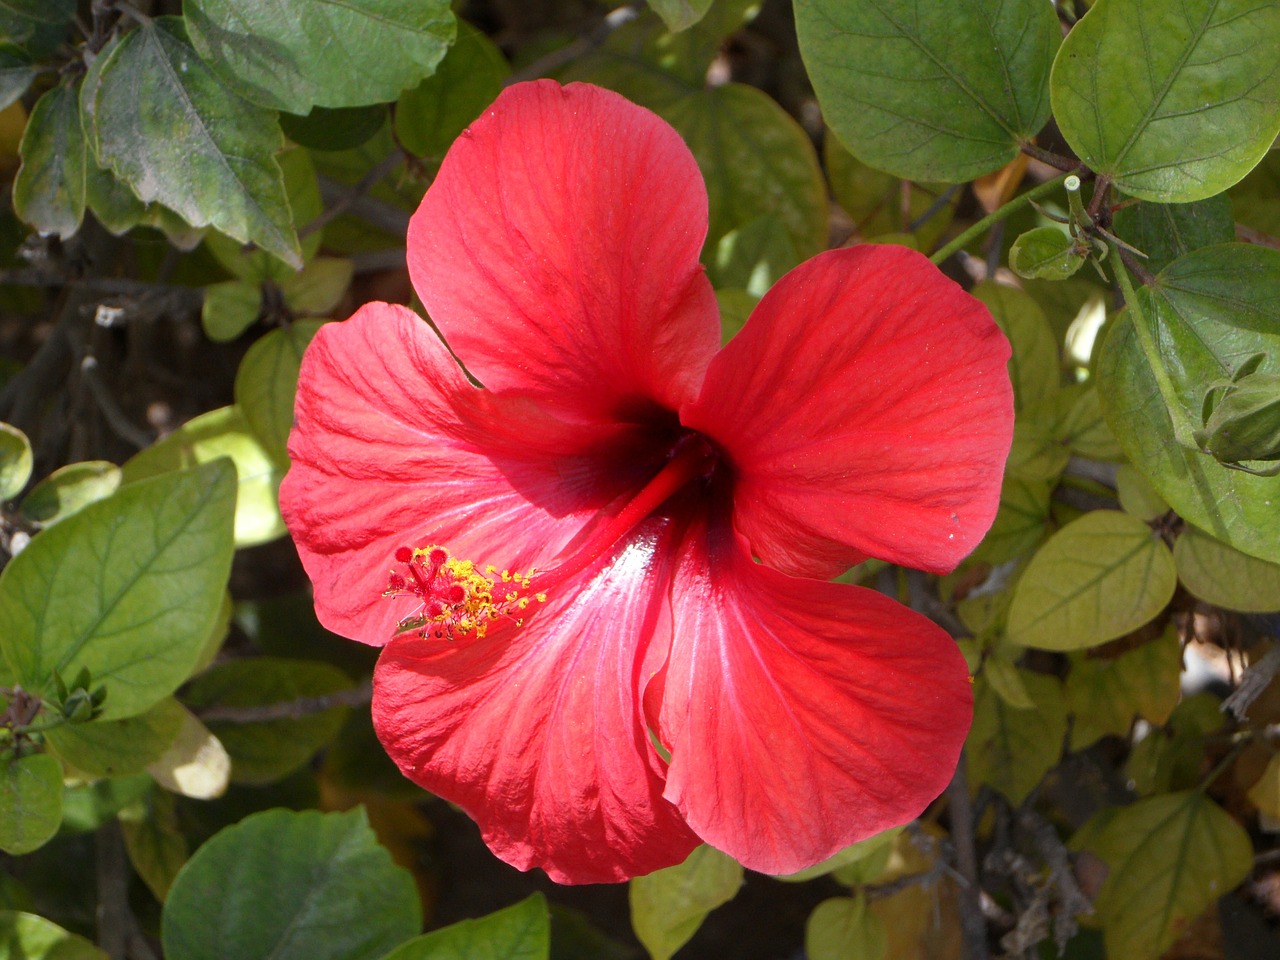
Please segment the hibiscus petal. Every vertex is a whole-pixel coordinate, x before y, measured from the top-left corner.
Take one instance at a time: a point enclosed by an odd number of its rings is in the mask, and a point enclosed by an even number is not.
[[[735,469],[734,520],[758,557],[783,572],[826,578],[868,555],[934,572],[948,572],[979,543],[994,518],[1013,425],[1012,391],[1006,368],[1010,346],[982,304],[940,273],[926,258],[906,248],[868,245],[822,253],[784,276],[764,297],[742,331],[712,361],[700,399],[682,411],[682,422],[718,441]]]
[[[787,576],[751,560],[744,541],[726,525],[693,530],[685,540],[673,588],[673,642],[661,692],[659,734],[671,757],[665,793],[700,837],[750,868],[773,874],[791,873],[821,861],[851,843],[915,818],[946,787],[954,769],[972,717],[972,694],[965,662],[951,638],[932,622],[872,590]]]
[[[654,114],[609,91],[583,84],[560,85],[546,80],[512,86],[454,144],[409,226],[408,263],[413,283],[432,318],[468,369],[491,390],[530,396],[579,420],[633,419],[648,415],[654,404],[671,411],[696,394],[705,368],[719,341],[718,312],[711,287],[697,259],[708,227],[706,190],[691,153],[672,128]]]
[[[565,426],[521,400],[502,400],[472,386],[429,326],[403,307],[374,302],[361,308],[349,321],[322,326],[303,358],[289,449],[292,465],[280,489],[281,510],[314,586],[317,615],[327,629],[376,646],[388,642],[401,618],[413,613],[415,598],[383,598],[397,547],[443,544],[457,557],[514,569],[546,564],[605,504],[635,485],[646,445],[634,428]],[[636,454],[620,466],[615,453],[621,443]]]
[[[485,840],[499,857],[520,869],[539,866],[560,883],[614,882],[681,862],[698,842],[663,795],[663,762],[651,745],[637,705],[646,650],[655,643],[664,654],[671,634],[667,598],[670,547],[660,521],[649,521],[604,564],[598,564],[571,581],[553,585],[551,597],[521,626],[491,631],[485,638],[454,644],[432,639],[402,638],[384,648],[375,673],[373,716],[380,740],[405,774],[428,790],[461,806],[479,823]]]

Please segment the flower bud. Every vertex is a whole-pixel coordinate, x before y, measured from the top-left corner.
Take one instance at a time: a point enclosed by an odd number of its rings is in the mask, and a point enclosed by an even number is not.
[[[1201,449],[1229,467],[1263,475],[1280,474],[1280,375],[1252,372],[1231,383],[1215,385],[1206,396],[1204,411],[1204,429],[1196,432],[1195,439]]]

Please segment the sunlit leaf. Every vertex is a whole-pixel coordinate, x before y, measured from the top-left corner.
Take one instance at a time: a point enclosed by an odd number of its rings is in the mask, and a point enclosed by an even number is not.
[[[674,33],[687,29],[703,18],[712,4],[712,0],[649,0],[650,7],[656,11],[663,20],[669,30]]]
[[[0,955],[9,960],[108,960],[108,955],[90,941],[68,931],[41,916],[29,913],[6,910],[0,912]]]
[[[344,813],[295,812],[277,809],[255,814],[220,832],[194,853],[173,884],[162,916],[162,943],[167,960],[219,960],[226,957],[271,957],[275,960],[313,960],[317,957],[341,957],[345,960],[377,960],[420,930],[421,910],[411,874],[395,865],[387,851],[378,844],[362,809]]]
[[[325,257],[318,257],[307,264],[304,270],[281,279],[279,284],[287,307],[296,314],[307,316],[325,316],[337,306],[350,285],[354,274],[354,264],[351,260]]]
[[[104,720],[135,716],[171,693],[188,676],[219,607],[229,574],[232,550],[231,529],[235,493],[234,470],[224,461],[126,486],[36,536],[0,575],[0,645],[12,670],[27,690],[52,692],[54,672],[73,678],[83,667],[90,672],[93,684],[107,686]]]
[[[1169,513],[1169,506],[1144,476],[1128,464],[1122,464],[1117,471],[1116,482],[1118,500],[1123,510],[1138,519],[1149,523]]]
[[[7,500],[15,497],[23,490],[30,478],[33,468],[33,453],[29,440],[23,431],[6,423],[0,422],[0,500]]]
[[[1201,791],[1186,791],[1141,800],[1125,808],[1107,810],[1084,826],[1072,842],[1073,848],[1090,850],[1111,868],[1094,904],[1104,929],[1108,956],[1137,960],[1153,960],[1163,954],[1199,913],[1242,881],[1253,865],[1253,850],[1248,836],[1241,826]]]
[[[313,107],[351,107],[394,100],[401,91],[430,75],[454,38],[454,19],[447,0],[278,0],[266,5],[253,0],[188,0],[182,5],[193,45],[225,82],[246,98],[269,108],[305,115]]]
[[[1215,195],[1243,177],[1263,156],[1280,130],[1280,63],[1274,53],[1280,46],[1280,6],[1248,0],[1188,0],[1172,5],[1162,0],[1097,0],[1064,40],[1054,63],[1051,84],[1053,113],[1068,143],[1093,171],[1111,177],[1124,192],[1149,200],[1186,203]]]
[[[86,461],[67,465],[60,468],[38,483],[22,501],[21,510],[24,517],[34,522],[49,525],[70,516],[86,506],[111,495],[120,486],[122,475],[119,467],[107,461]]]
[[[1040,649],[1067,650],[1087,648],[1118,638],[1150,621],[1168,604],[1176,587],[1176,572],[1170,551],[1141,521],[1118,511],[1099,510],[1086,514],[1058,531],[1035,555],[1017,584],[1009,613],[1007,631],[1011,642]]]
[[[202,327],[209,339],[215,342],[226,342],[236,339],[258,319],[262,312],[262,291],[259,283],[242,280],[231,280],[209,285],[205,288],[201,314]]]
[[[236,547],[252,546],[278,538],[286,532],[279,511],[277,493],[285,469],[269,453],[251,429],[239,407],[229,406],[214,410],[194,418],[162,440],[135,455],[122,468],[126,483],[227,457],[235,464],[237,479],[234,534]]]
[[[197,718],[184,708],[181,727],[174,741],[164,753],[147,767],[147,771],[160,786],[175,794],[201,800],[212,799],[223,795],[230,781],[231,759],[223,745]]]
[[[630,881],[629,897],[633,930],[653,960],[669,960],[696,932],[709,912],[732,899],[743,883],[744,875],[742,866],[726,855],[704,844],[696,848],[683,863]]]
[[[1049,118],[1048,76],[1060,29],[1051,5],[1037,0],[961,0],[947,4],[922,4],[912,0],[798,0],[795,9],[800,49],[827,122],[852,153],[871,166],[909,179],[963,182],[1000,168],[1018,155],[1018,145],[1034,136]]]
[[[841,882],[849,882],[851,871],[862,875],[871,874],[872,878],[882,872],[898,837],[903,828],[896,826],[847,847],[821,862],[796,873],[777,877],[777,879],[789,882],[802,882],[829,874],[835,874]]]
[[[1075,274],[1085,262],[1086,254],[1082,253],[1073,239],[1055,227],[1039,227],[1022,234],[1014,241],[1009,254],[1009,266],[1018,276],[1029,279],[1063,280]]]
[[[536,893],[516,904],[481,918],[465,920],[410,940],[381,960],[502,960],[548,960],[551,930],[546,900],[541,893]]]

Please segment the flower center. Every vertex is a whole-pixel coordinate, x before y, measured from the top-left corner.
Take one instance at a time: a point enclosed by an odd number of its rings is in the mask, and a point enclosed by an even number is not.
[[[416,596],[421,601],[418,611],[398,621],[396,635],[407,633],[452,640],[459,636],[484,636],[490,623],[497,620],[509,620],[519,627],[523,622],[523,612],[534,602],[545,602],[547,594],[528,592],[535,570],[522,573],[487,566],[482,574],[472,561],[454,558],[442,547],[434,545],[416,549],[400,546],[394,557],[406,572],[390,572],[384,597]]]
[[[605,518],[572,553],[546,573],[501,571],[490,565],[482,573],[472,561],[453,558],[443,546],[433,545],[419,548],[399,547],[394,558],[403,570],[391,570],[383,597],[417,597],[421,603],[414,613],[399,620],[396,633],[452,640],[460,636],[484,637],[490,623],[503,620],[521,627],[530,604],[546,602],[547,591],[529,592],[534,575],[544,579],[547,590],[582,571],[608,553],[624,537],[689,482],[708,474],[718,457],[709,444],[694,434],[679,440],[663,468],[641,490],[616,513]]]

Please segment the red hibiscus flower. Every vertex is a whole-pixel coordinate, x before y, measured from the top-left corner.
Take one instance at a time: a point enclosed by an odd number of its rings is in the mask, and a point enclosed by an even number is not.
[[[559,882],[616,881],[680,862],[701,839],[757,870],[784,874],[816,863],[850,843],[917,816],[947,785],[972,718],[966,665],[946,632],[879,593],[827,580],[867,556],[935,572],[950,570],[981,539],[993,519],[1013,422],[1007,343],[985,309],[914,251],[880,245],[822,253],[782,278],[723,350],[714,295],[698,259],[707,227],[707,195],[693,158],[674,130],[653,114],[604,89],[542,81],[510,87],[454,145],[410,226],[407,258],[414,285],[441,336],[406,308],[375,302],[319,332],[303,361],[282,509],[314,586],[317,615],[331,631],[383,648],[374,679],[373,721],[385,748],[410,779],[467,810],[496,854],[521,869],[538,866]]]

